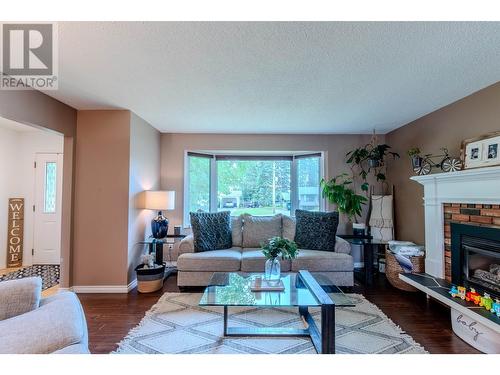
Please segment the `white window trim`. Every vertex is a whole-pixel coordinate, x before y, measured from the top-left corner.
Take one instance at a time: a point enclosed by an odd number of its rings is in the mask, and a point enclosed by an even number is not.
[[[327,161],[327,152],[321,152],[320,165],[320,182],[322,178],[323,179],[328,180],[328,177],[326,171],[327,171],[327,167],[326,163]],[[320,193],[319,197],[320,201],[320,211],[324,212],[327,210],[327,206],[326,199],[324,199],[320,187]]]
[[[209,186],[210,192],[210,199],[209,208],[211,212],[217,207],[217,164],[215,155],[225,154],[234,155],[235,151],[212,151],[184,150],[184,169],[183,202],[183,228],[187,229],[190,228],[190,221],[188,208],[189,206],[189,196],[188,192],[189,184],[189,153],[196,153],[214,156],[210,159],[210,182]],[[326,152],[322,151],[305,151],[301,152],[284,152],[279,154],[282,156],[288,156],[292,157],[291,164],[291,214],[298,208],[299,202],[297,183],[297,158],[294,157],[311,154],[321,154],[320,159],[320,180],[326,176]],[[326,207],[326,202],[319,191],[320,211],[325,211]],[[261,152],[257,153],[248,152],[244,155],[257,156],[275,156],[275,153],[266,154]]]
[[[188,190],[190,181],[189,180],[189,166],[188,155],[189,151],[185,150],[184,153],[184,175],[183,184],[184,182],[183,189],[183,228],[190,228],[190,221],[189,216],[188,218],[189,213],[187,209],[189,206],[189,197]]]

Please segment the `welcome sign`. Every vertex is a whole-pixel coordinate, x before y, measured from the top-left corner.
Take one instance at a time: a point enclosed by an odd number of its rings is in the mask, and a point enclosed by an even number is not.
[[[7,248],[7,267],[22,267],[23,245],[24,221],[24,198],[10,198],[8,206],[8,225]]]

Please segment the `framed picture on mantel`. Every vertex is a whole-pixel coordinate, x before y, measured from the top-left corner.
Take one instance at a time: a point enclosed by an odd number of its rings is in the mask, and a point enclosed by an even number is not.
[[[461,152],[463,164],[465,169],[500,165],[500,131],[491,133],[475,138],[464,140],[462,143]]]

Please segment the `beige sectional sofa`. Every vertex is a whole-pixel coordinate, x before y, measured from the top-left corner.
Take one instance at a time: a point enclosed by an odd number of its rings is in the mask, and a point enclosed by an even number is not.
[[[280,236],[293,240],[295,235],[295,220],[289,216],[281,215],[270,217],[260,217],[248,215],[243,215],[232,218],[232,239],[233,247],[229,249],[195,252],[192,234],[182,240],[179,247],[179,255],[177,263],[178,273],[178,286],[182,287],[191,286],[206,286],[214,272],[244,272],[248,273],[263,272],[266,260],[260,248],[260,244],[275,236]],[[350,244],[337,236],[335,244],[332,244],[332,251],[322,251],[306,249],[300,249],[297,259],[291,260],[281,260],[281,273],[303,270],[325,274],[339,286],[353,286],[353,261]]]

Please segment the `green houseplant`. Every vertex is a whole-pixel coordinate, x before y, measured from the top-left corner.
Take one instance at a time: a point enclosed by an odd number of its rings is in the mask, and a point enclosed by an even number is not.
[[[413,169],[414,168],[419,168],[422,166],[423,158],[419,155],[421,154],[421,150],[417,147],[412,147],[414,148],[410,148],[407,152],[408,155],[411,159]]]
[[[283,259],[295,259],[298,253],[298,248],[296,242],[280,237],[274,237],[268,240],[267,244],[261,246],[263,253],[267,260],[265,266],[265,279],[269,282],[279,283],[280,278],[280,272],[281,274],[279,256]]]
[[[346,163],[350,165],[352,170],[357,169],[359,175],[365,182],[361,185],[362,191],[368,191],[368,184],[366,179],[369,173],[373,172],[377,180],[382,182],[386,180],[386,176],[383,170],[387,157],[391,156],[395,159],[401,156],[397,153],[388,150],[392,147],[386,144],[376,144],[373,142],[362,147],[352,150],[346,154],[347,159]]]
[[[357,194],[350,186],[353,184],[353,180],[345,172],[333,178],[329,182],[322,178],[320,185],[322,192],[322,196],[337,207],[338,211],[346,215],[350,222],[357,222],[357,217],[360,217],[362,213],[362,205],[366,203],[368,200],[365,196]]]

